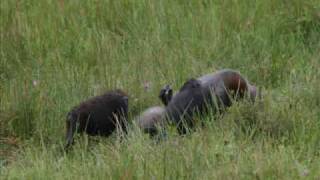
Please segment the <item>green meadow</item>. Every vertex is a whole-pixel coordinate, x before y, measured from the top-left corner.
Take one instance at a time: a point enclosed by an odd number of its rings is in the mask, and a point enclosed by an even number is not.
[[[0,179],[185,179],[320,179],[320,0],[314,0],[127,0],[0,0]],[[182,137],[170,126],[167,139],[157,143],[132,125],[126,139],[120,141],[116,133],[108,138],[99,137],[77,136],[73,149],[68,154],[63,151],[65,140],[65,120],[67,112],[82,101],[111,89],[121,88],[129,94],[130,125],[138,114],[150,106],[162,105],[157,95],[164,84],[171,84],[176,91],[187,79],[216,71],[225,68],[236,69],[262,90],[262,97],[253,105],[245,101],[237,102],[222,115],[210,113],[203,120],[206,126],[196,128],[195,132]]]

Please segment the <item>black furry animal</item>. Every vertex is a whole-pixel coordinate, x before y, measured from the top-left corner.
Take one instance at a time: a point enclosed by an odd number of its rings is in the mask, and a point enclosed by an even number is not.
[[[171,100],[166,107],[166,115],[173,123],[177,125],[177,129],[180,134],[184,134],[188,131],[185,127],[193,128],[194,124],[193,118],[195,113],[199,113],[200,114],[206,112],[206,109],[210,103],[211,99],[209,96],[211,94],[205,94],[203,86],[199,80],[195,79],[191,79],[186,81],[179,91]]]
[[[179,91],[173,97],[172,89],[168,86],[164,87],[160,92],[160,96],[159,97],[166,106],[167,103],[166,112],[167,116],[169,120],[173,121],[177,125],[178,131],[181,135],[186,133],[186,127],[192,128],[194,124],[193,116],[196,111],[201,115],[206,113],[208,109],[206,108],[210,105],[216,105],[215,107],[221,112],[227,107],[231,106],[233,100],[238,100],[244,98],[246,94],[250,97],[253,102],[256,97],[257,92],[255,86],[251,85],[239,72],[229,69],[225,69],[219,71],[215,73],[209,74],[202,76],[197,79],[191,79],[186,82]]]
[[[177,120],[175,121],[178,125],[180,123],[179,120],[183,118],[184,119],[192,118],[195,111],[197,108],[201,111],[204,106],[204,98],[202,98],[201,83],[199,80],[194,79],[190,79],[182,86],[179,92],[175,95],[173,100],[171,100],[172,94],[172,90],[169,85],[165,86],[160,92],[159,97],[165,105],[169,105],[167,107],[163,107],[157,106],[149,108],[142,113],[137,119],[138,125],[140,129],[147,133],[152,137],[158,134],[159,128],[164,128],[166,121],[166,116],[169,115],[171,120]],[[191,123],[193,121],[189,120],[185,122]]]
[[[231,105],[231,101],[230,96],[239,96],[236,98],[243,98],[246,92],[248,92],[250,99],[254,102],[257,95],[257,90],[255,86],[250,84],[247,79],[246,79],[238,72],[234,70],[228,69],[224,69],[214,73],[205,75],[198,78],[200,80],[203,87],[206,92],[212,92],[222,101],[223,105],[227,107]],[[161,89],[159,97],[165,106],[170,102],[173,96],[173,91],[169,85],[167,85]]]
[[[145,133],[147,133],[152,137],[158,134],[159,128],[164,128],[165,124],[165,117],[164,119],[165,113],[165,108],[160,106],[156,106],[146,109],[137,119],[137,123],[139,128]]]
[[[121,128],[126,133],[127,118],[128,114],[128,96],[123,91],[119,90],[113,90],[106,93],[102,95],[94,97],[83,102],[79,105],[75,107],[68,113],[66,121],[66,140],[67,142],[65,147],[68,148],[73,142],[73,136],[75,132],[81,133],[85,132],[89,135],[95,136],[93,135],[109,136],[117,127]]]

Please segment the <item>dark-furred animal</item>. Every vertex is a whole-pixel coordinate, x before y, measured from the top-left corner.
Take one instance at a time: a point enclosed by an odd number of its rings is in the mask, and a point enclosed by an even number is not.
[[[67,114],[66,125],[66,149],[73,143],[73,137],[75,132],[81,133],[85,132],[89,135],[95,136],[93,135],[109,136],[113,132],[119,127],[122,131],[126,132],[127,121],[128,111],[128,96],[123,91],[119,90],[115,90],[106,92],[102,95],[94,97],[83,102],[79,105],[75,107]]]
[[[160,96],[159,96],[163,103],[167,105],[166,110],[167,118],[177,124],[178,132],[183,135],[186,131],[185,127],[193,128],[193,116],[195,111],[198,111],[200,115],[205,113],[207,111],[206,107],[214,105],[219,106],[215,108],[221,112],[227,107],[231,106],[233,100],[238,100],[243,98],[247,95],[253,101],[255,100],[257,92],[256,87],[250,84],[239,72],[229,69],[225,69],[219,71],[215,73],[205,75],[195,79],[188,80],[176,94],[172,95],[172,89],[167,86],[161,90]],[[164,93],[170,91],[171,93]]]
[[[223,105],[228,106],[232,105],[230,99],[231,95],[235,96],[234,92],[238,94],[238,98],[243,98],[246,92],[248,92],[250,99],[254,102],[257,95],[257,90],[255,86],[250,84],[240,73],[234,70],[228,69],[224,69],[215,73],[207,74],[198,78],[200,80],[203,87],[206,92],[212,92],[223,101]],[[173,96],[173,91],[169,85],[165,85],[160,91],[159,98],[163,103],[166,107],[171,100]]]
[[[207,107],[211,100],[210,95],[212,94],[205,94],[204,88],[200,80],[194,79],[190,79],[186,81],[180,89],[171,100],[166,107],[166,117],[170,120],[177,125],[177,129],[180,134],[185,134],[187,131],[186,127],[193,128],[194,124],[193,118],[195,113],[200,113],[200,114],[205,112]]]
[[[164,119],[165,112],[165,108],[160,106],[155,106],[147,109],[137,118],[137,123],[139,128],[145,133],[147,133],[152,137],[158,134],[159,128],[161,129],[162,128],[165,126],[165,117]]]
[[[257,93],[256,87],[250,84],[248,80],[245,78],[238,72],[234,70],[228,69],[224,69],[214,73],[205,75],[198,78],[203,86],[203,90],[207,93],[213,93],[224,107],[228,107],[232,105],[232,99],[237,100],[244,98],[247,94],[253,102],[255,100]]]

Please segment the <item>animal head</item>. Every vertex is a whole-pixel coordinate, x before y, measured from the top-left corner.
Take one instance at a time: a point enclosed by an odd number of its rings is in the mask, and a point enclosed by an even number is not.
[[[165,106],[167,106],[170,101],[171,100],[173,95],[173,91],[170,85],[167,85],[165,86],[160,90],[159,97],[161,101],[162,101]]]
[[[200,88],[201,86],[201,81],[198,80],[194,78],[190,78],[192,79],[187,80],[180,89],[180,92],[185,90],[189,90],[197,88]]]

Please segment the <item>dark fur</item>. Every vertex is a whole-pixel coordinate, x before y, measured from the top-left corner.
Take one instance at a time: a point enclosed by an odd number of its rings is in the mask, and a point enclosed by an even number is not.
[[[86,132],[89,135],[95,136],[93,135],[109,136],[117,127],[121,128],[125,133],[126,131],[128,111],[128,97],[123,91],[119,90],[115,90],[113,91],[109,91],[102,95],[94,97],[83,102],[79,105],[75,107],[68,113],[66,122],[67,132],[66,139],[67,141],[66,148],[70,146],[73,142],[73,136],[77,128],[77,132],[80,133]]]
[[[229,69],[224,69],[212,74],[208,74],[200,77],[197,79],[202,83],[203,92],[208,94],[209,93],[215,94],[220,101],[220,105],[223,105],[224,107],[228,107],[232,105],[232,99],[238,100],[244,98],[247,94],[254,103],[257,93],[256,87],[250,84],[239,72]],[[173,95],[173,91],[168,84],[165,87],[161,89],[159,97],[163,104],[167,106],[171,100]]]
[[[255,86],[250,85],[250,84],[239,72],[229,69],[224,69],[212,74],[208,74],[200,77],[198,78],[201,82],[203,86],[205,93],[210,93],[214,94],[219,101],[218,102],[220,109],[231,106],[233,100],[238,100],[243,99],[247,94],[254,102],[254,100],[256,96],[256,90]]]
[[[200,115],[206,113],[208,105],[218,105],[217,109],[221,112],[227,107],[231,106],[233,100],[238,100],[244,98],[247,93],[253,102],[256,97],[256,87],[251,85],[240,73],[230,69],[224,69],[215,73],[202,76],[197,79],[191,79],[186,82],[176,94],[172,98],[172,89],[164,88],[160,91],[170,91],[171,94],[166,93],[168,97],[160,96],[160,99],[164,102],[164,100],[169,100],[165,105],[167,104],[166,111],[168,118],[177,124],[178,130],[180,134],[184,134],[186,131],[185,126],[192,128],[194,125],[193,117],[195,112],[199,112]]]
[[[206,111],[207,104],[210,99],[206,94],[204,94],[202,85],[200,81],[196,79],[191,79],[184,83],[184,84],[180,89],[178,93],[173,97],[166,108],[166,112],[167,118],[177,125],[177,129],[180,134],[185,134],[187,131],[186,127],[193,128],[194,124],[193,118],[195,113],[202,113]]]

